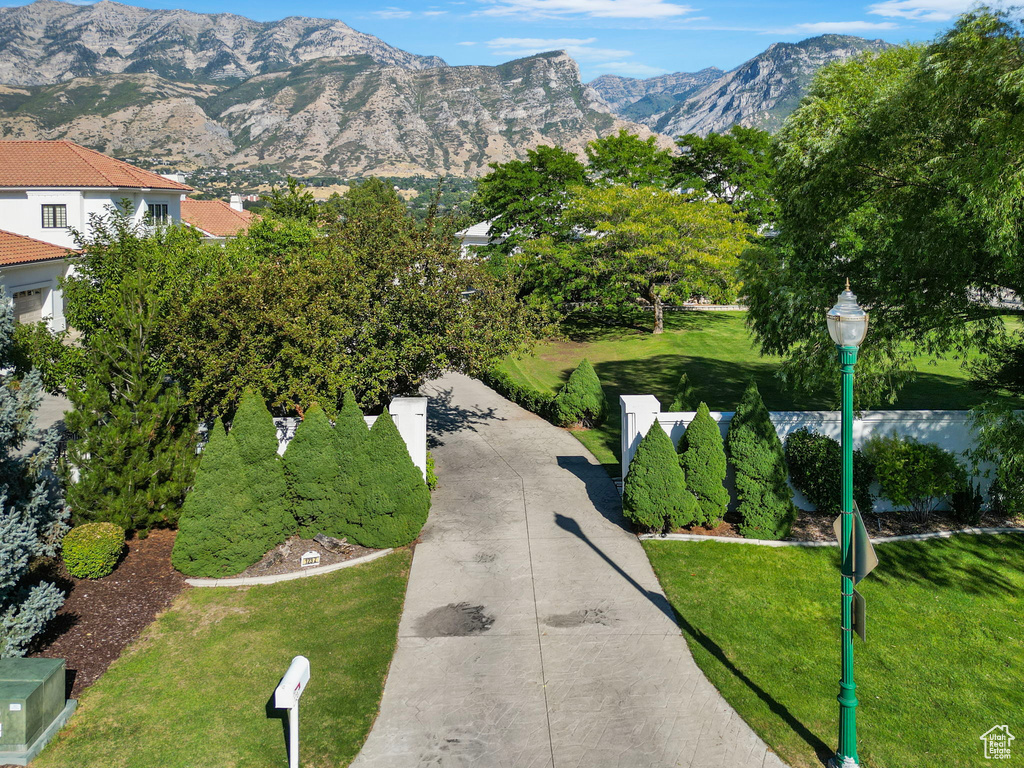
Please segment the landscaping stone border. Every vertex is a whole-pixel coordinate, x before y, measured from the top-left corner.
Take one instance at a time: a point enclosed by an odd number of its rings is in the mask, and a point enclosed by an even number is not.
[[[320,575],[369,562],[389,554],[395,550],[389,548],[357,558],[329,565],[308,568],[301,571],[264,576],[213,579],[209,578],[192,578],[184,580],[190,585],[196,587],[248,586],[253,585],[268,584]]]
[[[729,543],[748,544],[773,547],[837,547],[839,542],[827,541],[786,541],[747,539],[736,537],[708,536],[692,534],[644,534],[637,537],[642,540],[697,541],[715,541]],[[941,531],[917,534],[871,538],[872,543],[884,543],[904,541],[916,541],[939,538],[949,538],[955,535],[964,534],[969,535],[1011,533],[1024,534],[1024,527],[994,527],[990,528],[968,528],[951,531]]]

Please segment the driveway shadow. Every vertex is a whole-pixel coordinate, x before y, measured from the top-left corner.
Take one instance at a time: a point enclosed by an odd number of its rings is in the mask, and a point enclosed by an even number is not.
[[[601,465],[593,465],[584,456],[557,456],[558,466],[570,472],[583,482],[589,499],[593,505],[604,518],[628,533],[634,533],[631,525],[625,518],[622,511],[621,498],[614,483]]]
[[[476,431],[475,426],[490,421],[506,421],[504,417],[498,416],[494,408],[464,407],[453,402],[453,388],[444,389],[436,388],[425,394],[429,397],[428,414],[428,449],[443,445],[443,436],[466,430]]]

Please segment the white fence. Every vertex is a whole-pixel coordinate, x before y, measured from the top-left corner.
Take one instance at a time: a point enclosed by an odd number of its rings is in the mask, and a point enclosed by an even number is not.
[[[854,448],[860,448],[873,435],[899,434],[937,445],[959,456],[975,445],[967,411],[907,410],[903,411],[865,411],[853,422]],[[626,476],[629,465],[642,438],[657,419],[676,446],[696,412],[662,412],[660,402],[652,395],[620,396],[622,477]],[[770,413],[771,420],[782,440],[790,433],[804,427],[839,440],[841,435],[841,414],[835,411],[782,411]],[[711,412],[711,417],[718,423],[724,439],[734,412]],[[794,499],[801,508],[808,509],[814,507],[797,491]],[[875,508],[882,512],[893,508],[888,500],[879,498]],[[980,478],[983,493],[987,493],[990,479]],[[731,470],[727,485],[731,486]]]
[[[413,462],[421,471],[426,479],[427,422],[428,399],[423,397],[400,397],[392,400],[388,408],[394,422],[408,449]],[[288,444],[292,439],[301,420],[293,417],[274,419],[278,434],[278,453],[283,454]],[[364,417],[368,426],[372,426],[377,417]]]

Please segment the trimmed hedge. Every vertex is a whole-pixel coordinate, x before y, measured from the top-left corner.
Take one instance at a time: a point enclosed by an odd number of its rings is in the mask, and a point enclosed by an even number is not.
[[[296,520],[290,508],[283,458],[278,454],[277,430],[263,397],[252,391],[246,391],[243,395],[238,409],[232,422],[230,433],[237,446],[245,478],[254,503],[263,538],[273,541],[267,549],[280,543],[295,532]]]
[[[570,426],[578,424],[588,427],[596,426],[602,423],[607,413],[607,402],[599,379],[592,365],[587,359],[583,359],[554,399],[553,410],[556,423],[561,426]]]
[[[321,530],[320,522],[332,520],[339,516],[340,508],[349,499],[340,486],[340,475],[339,458],[334,431],[322,407],[314,404],[306,412],[283,456],[283,464],[291,510],[303,535],[309,538],[318,533],[334,534]]]
[[[109,522],[79,524],[64,537],[62,544],[62,558],[69,573],[76,578],[101,578],[112,573],[125,546],[125,529]]]
[[[430,493],[420,471],[412,461],[407,448],[389,413],[385,410],[376,420],[372,426],[362,462],[361,483],[353,494],[352,516],[346,535],[353,541],[365,547],[382,548],[403,546],[415,540],[426,521],[430,506]]]
[[[727,461],[719,425],[712,419],[707,405],[702,401],[697,408],[695,417],[686,430],[679,444],[679,460],[685,474],[687,486],[696,498],[699,507],[696,523],[712,529],[721,523],[727,511],[730,499],[729,492],[724,486],[727,469]]]
[[[627,518],[639,526],[657,532],[681,527],[694,522],[698,514],[697,500],[687,488],[686,480],[670,438],[657,420],[641,441],[631,463],[623,485],[623,509]]]
[[[783,448],[755,383],[751,380],[733,417],[726,440],[726,448],[736,473],[735,481],[738,499],[738,510],[741,520],[739,531],[744,537],[775,540],[786,538],[796,518],[796,509],[792,501],[792,491],[787,483],[787,473]]]
[[[179,531],[172,550],[172,566],[188,576],[215,577],[235,575],[256,562],[270,549],[281,541],[277,527],[267,526],[256,505],[235,438],[227,433],[218,418],[212,429],[209,440],[202,454],[194,486],[185,500],[179,521]]]
[[[507,373],[495,367],[482,375],[480,379],[483,383],[511,401],[549,421],[555,421],[554,407],[555,395],[532,388],[515,380]]]
[[[671,405],[668,409],[669,412],[686,412],[696,410],[695,403],[696,401],[695,388],[689,383],[687,374],[684,372],[681,376],[677,384],[675,395]]]
[[[789,434],[786,439],[784,449],[791,482],[816,508],[819,513],[839,513],[841,506],[842,480],[842,453],[841,444],[833,438],[802,428]],[[874,499],[869,488],[875,476],[870,461],[861,450],[855,450],[853,457],[854,498],[862,513],[872,512]]]

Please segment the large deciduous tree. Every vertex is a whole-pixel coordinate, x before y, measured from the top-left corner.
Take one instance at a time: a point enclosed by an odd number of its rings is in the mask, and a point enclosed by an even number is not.
[[[672,159],[672,183],[683,188],[692,188],[747,214],[750,222],[756,225],[772,223],[777,213],[771,186],[774,175],[774,164],[771,152],[771,136],[767,131],[736,125],[723,134],[710,133],[705,138],[697,134],[687,134],[679,137],[677,141],[682,153]]]
[[[605,185],[622,184],[633,187],[644,186],[666,186],[672,169],[672,158],[669,152],[658,147],[654,135],[642,141],[636,134],[631,134],[625,129],[621,129],[618,133],[594,140],[587,145],[588,170],[597,182]]]
[[[825,68],[778,136],[775,194],[779,201],[778,238],[769,247],[752,250],[743,267],[751,324],[765,352],[786,355],[785,375],[794,383],[812,385],[835,379],[834,349],[820,316],[833,302],[846,277],[871,314],[871,331],[858,365],[858,394],[865,403],[893,394],[911,371],[912,352],[961,353],[974,346],[990,347],[992,339],[1006,332],[988,304],[1005,289],[1024,292],[1024,216],[1024,134],[1021,130],[1024,95],[1024,39],[1020,22],[1004,13],[983,9],[964,14],[952,29],[928,46],[896,48]],[[984,378],[991,387],[1019,388],[1024,339],[1004,336]]]
[[[738,258],[755,232],[727,205],[676,194],[654,187],[619,186],[578,189],[562,215],[577,236],[560,241],[545,236],[527,245],[519,258],[536,290],[556,301],[593,301],[607,306],[645,303],[653,309],[653,333],[664,331],[663,306],[666,298],[688,299],[696,295],[726,300],[735,294]]]

